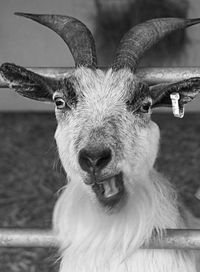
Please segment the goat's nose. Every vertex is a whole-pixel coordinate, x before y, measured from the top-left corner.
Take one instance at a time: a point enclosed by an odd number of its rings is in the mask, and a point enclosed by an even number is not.
[[[82,169],[87,172],[90,173],[94,173],[94,171],[97,171],[103,169],[111,160],[112,154],[110,149],[108,148],[99,150],[95,149],[84,149],[84,148],[80,150],[79,157],[79,163]]]

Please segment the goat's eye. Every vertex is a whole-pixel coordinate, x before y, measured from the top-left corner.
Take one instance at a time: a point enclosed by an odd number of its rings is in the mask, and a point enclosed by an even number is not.
[[[62,109],[66,107],[66,103],[64,99],[60,97],[55,97],[54,100],[55,104],[57,108],[58,109]]]
[[[149,101],[145,103],[139,108],[140,113],[141,112],[144,113],[148,113],[151,107],[151,102]]]

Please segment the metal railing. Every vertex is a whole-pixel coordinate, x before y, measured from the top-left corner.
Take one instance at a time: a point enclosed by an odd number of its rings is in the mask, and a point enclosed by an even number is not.
[[[58,247],[58,242],[55,236],[51,230],[29,229],[22,229],[0,228],[0,247]],[[163,249],[200,249],[200,230],[194,229],[168,229],[164,234],[161,239],[153,239],[150,243],[146,248]],[[180,81],[192,77],[200,77],[200,67],[185,67],[165,68],[161,68],[158,67],[154,68],[141,68],[136,72],[137,76],[151,85],[166,82],[171,82]],[[28,68],[31,70],[46,76],[61,77],[73,70],[73,68]],[[0,88],[5,88],[9,87],[0,75]]]
[[[151,68],[141,68],[137,70],[136,75],[142,80],[146,81],[149,85],[157,84],[165,82],[172,82],[179,81],[192,77],[200,77],[200,67],[176,67],[170,68],[153,67]],[[38,68],[29,67],[28,69],[32,70],[34,72],[41,74],[45,76],[59,77],[63,76],[67,73],[74,70],[74,68]],[[4,88],[8,87],[8,84],[4,81],[2,77],[0,75],[0,88]],[[105,67],[101,69],[105,70]]]
[[[37,229],[16,229],[2,228],[0,231],[0,247],[58,247],[59,244],[55,236],[51,230],[45,229],[41,230]],[[154,238],[147,247],[143,247],[150,249],[152,248],[157,249],[200,249],[200,230],[178,229],[168,229],[163,235],[161,239]]]

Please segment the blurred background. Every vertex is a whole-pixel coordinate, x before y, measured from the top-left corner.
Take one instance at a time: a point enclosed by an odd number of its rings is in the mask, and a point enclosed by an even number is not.
[[[68,49],[57,34],[33,21],[12,15],[16,11],[35,13],[45,13],[66,14],[78,18],[87,25],[94,35],[97,43],[97,48],[100,66],[109,64],[121,37],[131,26],[148,19],[158,17],[187,17],[189,18],[200,17],[200,4],[198,0],[92,0],[56,0],[0,0],[0,62],[12,62],[25,67],[60,67],[73,66],[74,62]],[[197,24],[185,31],[176,32],[167,38],[145,55],[141,65],[146,66],[199,66],[200,60],[200,28]],[[26,100],[7,90],[1,90],[0,95],[0,111],[17,110],[48,110],[53,108],[51,106],[42,104],[38,102]],[[189,111],[196,111],[200,109],[200,98],[198,98],[187,107]]]
[[[11,62],[26,67],[68,67],[74,65],[70,52],[58,35],[46,28],[30,20],[12,15],[15,11],[35,13],[43,13],[66,14],[77,18],[85,23],[91,30],[95,37],[100,65],[105,66],[110,63],[120,39],[127,30],[134,25],[145,20],[157,17],[200,17],[200,5],[199,0],[86,0],[0,0],[0,63]],[[60,189],[65,183],[65,176],[59,161],[54,140],[54,134],[56,123],[53,112],[53,106],[23,98],[8,89],[0,89],[0,227],[31,227],[50,228],[52,211]],[[180,198],[196,217],[200,217],[200,201],[194,196],[200,185],[200,112],[200,97],[187,106],[185,118],[181,119],[175,119],[170,111],[153,114],[153,119],[160,125],[162,138],[159,156],[156,167],[168,177],[179,192]],[[196,25],[186,31],[178,32],[169,36],[146,54],[141,63],[142,66],[200,66],[200,26]],[[28,272],[43,271],[57,271],[59,263],[56,251],[52,249],[18,249],[12,248],[6,249],[0,248],[0,271]]]

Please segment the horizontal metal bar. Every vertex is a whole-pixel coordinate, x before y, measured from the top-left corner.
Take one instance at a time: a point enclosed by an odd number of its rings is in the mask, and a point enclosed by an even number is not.
[[[30,229],[17,229],[11,228],[13,229],[7,228],[0,228],[0,247],[53,247],[57,246],[57,243],[55,238],[51,230]]]
[[[146,82],[150,85],[153,85],[162,83],[167,82],[171,83],[172,82],[184,80],[193,77],[200,77],[200,67],[153,67],[151,68],[142,68],[138,69],[137,76]]]
[[[193,77],[200,77],[200,67],[177,67],[169,68],[154,67],[150,68],[139,68],[136,73],[138,77],[142,80],[146,82],[150,85],[157,84],[165,82],[173,82],[182,80]],[[62,67],[62,68],[30,68],[30,67],[26,69],[29,69],[44,76],[59,77],[63,77],[65,74],[70,72],[74,70],[74,68],[69,68],[71,67],[66,68]],[[4,88],[8,87],[8,85],[4,79],[0,76],[0,88]],[[102,68],[102,70],[106,70],[106,68]]]
[[[200,230],[196,229],[168,229],[161,239],[155,239],[151,241],[148,247],[148,248],[161,249],[200,249]]]
[[[51,230],[25,229],[12,229],[0,228],[0,247],[58,247],[58,242],[53,234]],[[200,230],[194,229],[196,230],[176,229],[168,229],[161,239],[156,238],[149,243],[151,244],[143,248],[153,249],[151,248],[158,249],[200,249]]]

